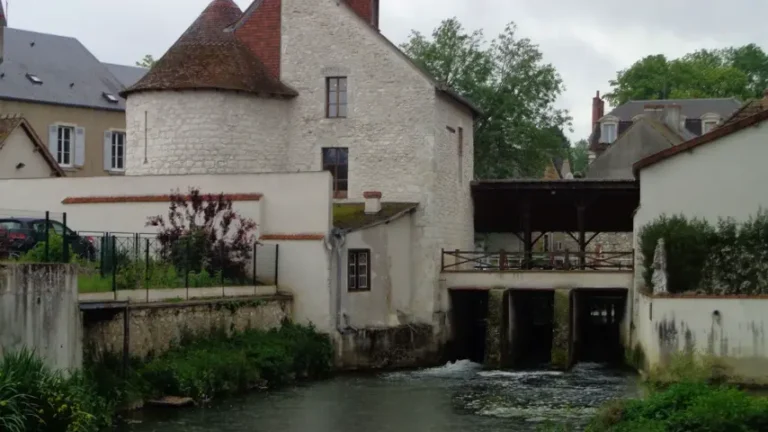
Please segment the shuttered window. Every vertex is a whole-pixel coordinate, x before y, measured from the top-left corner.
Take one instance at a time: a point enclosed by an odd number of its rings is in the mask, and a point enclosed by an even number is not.
[[[348,252],[348,291],[370,291],[370,249],[350,249]]]

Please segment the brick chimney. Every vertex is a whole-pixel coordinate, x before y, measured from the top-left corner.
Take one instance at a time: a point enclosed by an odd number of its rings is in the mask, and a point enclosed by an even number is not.
[[[605,104],[604,100],[600,96],[599,90],[598,92],[597,90],[596,95],[593,99],[592,104],[592,127],[593,131],[599,121],[604,115],[604,110]]]
[[[364,210],[366,214],[375,214],[381,211],[381,203],[382,193],[378,191],[367,191],[362,194],[365,199],[365,210]]]
[[[346,0],[350,7],[367,22],[377,29],[379,29],[379,0]]]

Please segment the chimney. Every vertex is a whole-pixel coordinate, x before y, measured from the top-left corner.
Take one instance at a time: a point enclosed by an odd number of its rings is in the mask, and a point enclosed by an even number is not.
[[[381,211],[381,201],[382,193],[378,191],[367,191],[362,194],[365,199],[365,210],[364,210],[366,214],[375,214]]]
[[[4,36],[5,30],[7,26],[7,20],[5,12],[3,7],[2,0],[0,0],[0,65],[3,61],[4,57]]]
[[[604,104],[605,106],[604,100],[601,99],[599,91],[597,91],[592,103],[592,128],[593,130],[601,118],[604,116]]]
[[[379,28],[379,0],[346,0],[350,7],[367,22],[378,30]]]
[[[677,132],[681,131],[681,124],[682,120],[681,107],[679,104],[669,104],[664,107],[662,115],[662,119],[665,124],[672,130]]]

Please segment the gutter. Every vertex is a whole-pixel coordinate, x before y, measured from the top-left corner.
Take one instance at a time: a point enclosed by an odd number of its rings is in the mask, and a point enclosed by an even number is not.
[[[344,334],[352,328],[348,325],[348,317],[345,311],[342,310],[342,267],[343,249],[346,242],[346,237],[347,231],[333,227],[325,241],[326,247],[330,250],[331,254],[336,256],[336,267],[335,308],[336,313],[335,321],[336,329],[340,334]]]

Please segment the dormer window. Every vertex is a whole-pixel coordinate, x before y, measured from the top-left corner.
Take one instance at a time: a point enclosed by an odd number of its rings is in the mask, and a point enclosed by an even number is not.
[[[617,136],[617,129],[618,125],[614,122],[605,122],[601,124],[601,138],[599,142],[612,144],[616,140]]]
[[[27,73],[26,75],[27,79],[33,83],[34,84],[40,85],[43,84],[43,81],[37,76],[36,75]]]
[[[717,127],[720,121],[720,116],[715,113],[707,113],[701,117],[702,127],[702,135],[710,132]]]
[[[118,103],[118,99],[116,96],[109,93],[104,92],[103,95],[103,96],[109,103],[113,103],[114,104]]]

